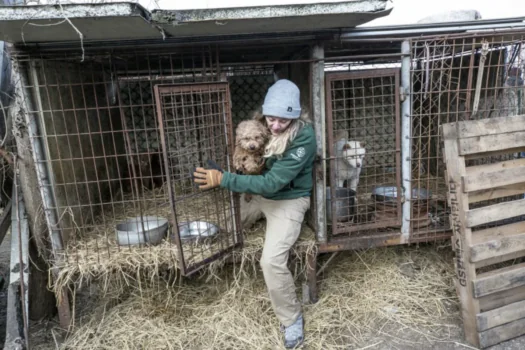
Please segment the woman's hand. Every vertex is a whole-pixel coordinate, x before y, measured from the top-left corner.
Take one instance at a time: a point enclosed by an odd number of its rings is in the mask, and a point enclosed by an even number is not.
[[[223,174],[221,171],[214,169],[205,169],[199,166],[194,173],[194,181],[196,184],[200,184],[199,189],[204,190],[215,188],[219,186],[221,182]]]

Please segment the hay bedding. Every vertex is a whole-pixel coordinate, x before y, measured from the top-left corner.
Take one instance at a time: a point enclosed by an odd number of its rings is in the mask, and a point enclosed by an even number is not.
[[[93,230],[79,235],[77,239],[71,241],[63,253],[63,259],[57,265],[60,270],[53,286],[54,291],[58,291],[67,286],[77,288],[96,280],[100,282],[105,292],[122,293],[127,287],[140,286],[142,282],[152,285],[172,280],[176,276],[179,263],[178,251],[175,242],[169,236],[157,245],[139,246],[118,246],[115,237],[115,229],[117,222],[136,215],[140,212],[138,203],[130,198],[124,198],[120,207],[112,206],[112,210],[104,211]],[[222,229],[230,210],[229,197],[225,192],[210,192],[178,203],[177,214],[179,221],[203,220],[214,223],[223,223]],[[231,254],[236,261],[240,261],[240,267],[236,270],[243,273],[249,265],[253,271],[256,267],[257,255],[263,248],[265,229],[265,220],[256,222],[255,226],[243,232],[244,246],[242,250],[236,250]],[[167,218],[171,218],[171,208],[165,187],[149,193],[140,204],[143,215],[161,216]],[[200,261],[218,251],[219,245],[226,241],[189,242],[183,245],[184,255],[187,265]],[[301,236],[292,252],[298,255],[313,249],[315,245],[315,234],[308,226],[303,225]],[[226,262],[227,256],[210,264],[204,272],[214,277]],[[220,206],[218,212],[215,205],[218,201]],[[217,235],[228,235],[223,230]]]
[[[98,236],[78,241],[68,248],[69,263],[63,266],[54,288],[74,284],[80,299],[86,284],[97,289],[93,303],[75,301],[76,319],[73,331],[63,345],[62,349],[230,349],[235,348],[258,349],[282,348],[282,336],[273,313],[262,276],[256,263],[256,255],[261,251],[264,240],[264,221],[260,221],[251,230],[244,232],[245,248],[234,253],[241,263],[224,269],[225,260],[215,262],[200,276],[206,278],[186,279],[169,282],[163,278],[163,270],[176,271],[177,261],[173,245],[165,242],[157,246],[125,248],[112,244],[99,249],[100,255],[92,254],[94,245],[112,241],[114,222],[108,223],[111,233],[102,230]],[[425,336],[429,341],[443,341],[443,329],[457,327],[457,302],[452,280],[454,274],[450,247],[440,252],[430,245],[423,247],[397,247],[381,248],[359,253],[344,252],[331,262],[320,285],[321,299],[317,304],[305,306],[307,348],[351,348],[366,345],[369,337],[388,334],[394,329],[410,330]],[[294,250],[296,257],[304,257],[304,252],[313,248],[313,232],[305,225],[300,240]],[[294,272],[296,279],[300,279],[305,265],[300,260]],[[122,217],[134,216],[133,208],[122,212]]]
[[[370,250],[362,253],[344,253],[334,259],[320,284],[321,298],[318,304],[305,306],[306,348],[318,349],[354,348],[367,345],[367,340],[378,335],[394,337],[399,345],[400,338],[411,331],[425,336],[429,342],[447,342],[443,330],[457,327],[457,302],[452,282],[453,271],[451,254],[437,250],[432,246],[420,247],[394,247]],[[141,291],[136,290],[126,299],[112,306],[108,299],[103,299],[95,306],[88,306],[94,312],[79,321],[78,326],[64,344],[63,349],[265,349],[282,348],[282,338],[260,273],[254,274],[249,278],[235,279],[231,270],[223,270],[219,282],[211,283],[200,280],[186,281],[173,288],[146,288]],[[401,334],[390,334],[394,329],[401,330]],[[417,348],[425,348],[423,341]]]

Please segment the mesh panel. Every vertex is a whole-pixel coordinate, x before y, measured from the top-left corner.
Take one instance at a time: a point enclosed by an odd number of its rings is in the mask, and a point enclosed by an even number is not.
[[[329,137],[332,148],[330,154],[330,196],[331,200],[330,211],[333,235],[351,232],[355,234],[368,232],[368,230],[400,226],[400,197],[395,194],[400,193],[399,184],[399,123],[396,93],[399,82],[398,70],[377,70],[327,75],[329,91],[327,93],[330,105],[329,113],[327,117]],[[383,196],[376,196],[382,190]]]
[[[449,217],[450,212],[446,199],[445,169],[442,154],[442,143],[439,126],[444,123],[466,120],[501,117],[518,115],[523,112],[522,97],[523,93],[521,72],[523,52],[521,48],[522,39],[520,34],[509,38],[497,37],[484,39],[480,38],[432,39],[413,41],[412,82],[413,87],[412,126],[412,169],[413,187],[432,191],[434,200],[422,203],[415,203],[430,213],[431,225],[427,227],[417,227],[411,238],[430,240],[441,232],[450,230]],[[468,165],[480,164],[510,159],[508,155],[471,160]]]

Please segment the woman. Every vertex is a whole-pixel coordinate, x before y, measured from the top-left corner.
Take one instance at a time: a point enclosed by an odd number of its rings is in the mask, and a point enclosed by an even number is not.
[[[262,107],[264,118],[272,136],[265,150],[265,170],[262,175],[240,175],[211,169],[197,168],[195,174],[195,183],[200,184],[199,188],[205,190],[221,186],[237,193],[249,193],[254,196],[249,203],[241,202],[241,218],[244,225],[249,225],[264,215],[267,221],[265,241],[261,261],[261,265],[274,312],[284,327],[285,347],[290,348],[300,345],[304,341],[303,328],[303,318],[300,303],[297,298],[293,278],[287,266],[289,251],[299,236],[304,215],[310,205],[310,197],[313,184],[312,174],[316,148],[316,144],[314,131],[305,114],[301,113],[299,88],[289,80],[281,79],[269,88]]]

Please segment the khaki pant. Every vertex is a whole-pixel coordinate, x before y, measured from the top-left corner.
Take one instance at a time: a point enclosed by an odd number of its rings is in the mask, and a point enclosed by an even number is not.
[[[260,262],[274,312],[281,323],[287,327],[294,323],[301,312],[301,305],[296,295],[293,277],[287,266],[289,251],[299,237],[305,213],[310,205],[310,197],[287,200],[270,200],[253,194],[251,201],[247,204],[241,196],[241,218],[244,228],[248,228],[265,215],[267,223],[265,239],[262,257]]]

